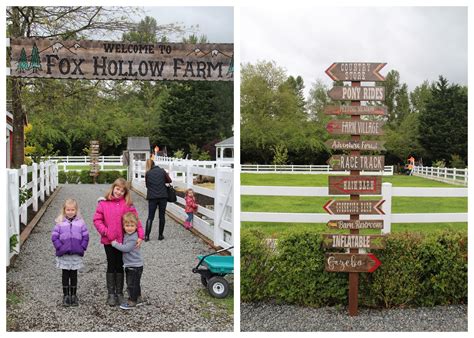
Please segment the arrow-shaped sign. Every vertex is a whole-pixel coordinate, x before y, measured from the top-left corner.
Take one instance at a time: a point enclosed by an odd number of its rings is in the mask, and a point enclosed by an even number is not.
[[[335,62],[326,70],[326,74],[330,77],[335,81],[384,81],[385,79],[379,72],[387,63],[369,63],[347,62],[349,63],[341,62]]]
[[[382,151],[387,150],[383,147],[384,141],[364,141],[342,140],[329,140],[324,143],[329,148],[335,150],[344,150],[377,151]]]
[[[353,248],[376,249],[383,249],[385,246],[385,235],[356,235],[334,234],[323,234],[323,239],[322,243],[323,247],[328,248]]]
[[[325,270],[329,272],[366,272],[371,273],[375,271],[381,264],[380,260],[372,253],[366,254],[338,253],[325,253]]]
[[[329,194],[332,195],[377,195],[381,194],[381,189],[382,181],[381,176],[367,176],[329,176]]]
[[[328,122],[326,127],[327,131],[331,134],[346,135],[383,135],[382,127],[385,123],[381,121],[364,121],[342,120],[332,120]]]
[[[324,113],[327,115],[387,115],[387,106],[356,106],[342,105],[340,106],[328,106],[324,108]]]
[[[334,170],[357,170],[380,171],[384,171],[384,156],[372,156],[374,155],[366,156],[337,155],[333,155],[327,162]]]
[[[330,220],[327,224],[328,227],[332,229],[383,229],[383,220]]]
[[[329,200],[323,207],[326,212],[332,215],[336,214],[343,215],[348,214],[352,215],[369,214],[377,214],[381,215],[385,214],[381,208],[381,206],[386,200],[378,200],[380,201],[372,200]]]
[[[337,86],[329,90],[328,93],[329,97],[334,100],[339,100],[362,101],[381,101],[385,100],[385,87],[363,87],[341,86]]]

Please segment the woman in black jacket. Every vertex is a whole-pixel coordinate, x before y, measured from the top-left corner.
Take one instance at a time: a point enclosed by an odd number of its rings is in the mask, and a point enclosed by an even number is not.
[[[145,237],[145,241],[149,241],[149,236],[151,232],[153,220],[154,220],[156,209],[158,206],[159,212],[159,233],[158,240],[163,240],[164,238],[163,233],[165,225],[165,215],[167,203],[167,190],[166,183],[172,183],[171,179],[164,169],[154,164],[154,160],[148,159],[146,165],[147,168],[151,168],[145,173],[145,180],[147,191],[146,199],[148,200],[148,217],[146,222]]]

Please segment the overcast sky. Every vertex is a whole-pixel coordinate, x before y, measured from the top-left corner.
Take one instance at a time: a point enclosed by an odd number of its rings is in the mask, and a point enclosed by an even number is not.
[[[241,62],[254,63],[258,60],[275,61],[277,65],[286,69],[288,75],[303,76],[307,94],[313,82],[320,79],[330,87],[332,80],[325,74],[325,70],[334,62],[385,62],[388,64],[379,72],[385,76],[389,70],[396,69],[400,74],[400,83],[407,83],[410,91],[425,80],[436,81],[439,75],[443,75],[449,82],[467,85],[467,7],[316,7],[312,8],[270,7],[263,8],[241,7],[240,24]]]
[[[233,43],[234,24],[233,7],[219,7],[215,6],[189,7],[184,6],[182,7],[145,7],[148,16],[154,17],[159,25],[173,23],[180,23],[187,27],[199,25],[196,35],[206,35],[209,42],[216,43]],[[181,42],[181,37],[178,38],[174,37],[174,42]]]

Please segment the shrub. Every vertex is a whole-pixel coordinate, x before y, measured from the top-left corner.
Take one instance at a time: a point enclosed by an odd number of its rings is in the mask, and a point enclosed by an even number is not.
[[[467,302],[467,234],[462,232],[439,232],[427,235],[414,233],[391,234],[387,236],[385,249],[375,250],[375,254],[382,264],[374,273],[359,273],[359,304],[372,307],[421,306],[462,303]],[[347,305],[348,283],[348,273],[329,273],[324,270],[324,253],[329,251],[321,247],[322,235],[310,232],[288,233],[280,237],[276,252],[272,253],[266,244],[261,233],[244,230],[241,234],[241,297],[243,301],[273,300],[280,302],[312,306]]]
[[[241,250],[241,279],[240,284],[242,301],[257,301],[267,299],[267,287],[270,277],[272,276],[271,269],[272,264],[271,259],[271,253],[269,248],[263,244],[264,239],[262,233],[250,230],[250,231],[241,231],[240,252]]]

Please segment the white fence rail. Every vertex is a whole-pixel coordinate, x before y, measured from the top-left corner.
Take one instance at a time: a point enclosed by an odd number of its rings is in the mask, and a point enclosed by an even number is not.
[[[329,165],[272,165],[250,164],[241,164],[241,172],[260,173],[284,173],[307,174],[338,174],[351,173],[348,171],[333,171]],[[360,175],[376,175],[393,176],[393,166],[385,166],[383,172],[381,171],[376,172],[372,171],[368,172],[362,171]]]
[[[386,200],[382,205],[382,209],[386,215],[361,215],[360,219],[364,220],[377,219],[384,219],[384,227],[381,233],[391,233],[391,223],[429,223],[452,222],[468,222],[468,213],[420,213],[392,214],[392,196],[417,197],[468,197],[468,188],[426,188],[412,187],[408,188],[400,187],[392,187],[392,183],[382,183],[382,199]],[[284,213],[262,212],[241,212],[241,221],[256,222],[302,223],[326,223],[331,220],[348,220],[350,215],[331,215],[324,213]],[[278,196],[329,196],[327,187],[292,187],[270,186],[241,186],[241,195]],[[323,210],[322,204],[320,209]]]
[[[415,166],[414,169],[413,175],[450,183],[461,184],[467,186],[468,182],[468,169],[446,168],[435,167]]]
[[[26,225],[30,221],[27,217],[28,206],[31,207],[34,212],[38,211],[39,201],[44,202],[46,196],[48,196],[55,190],[58,185],[58,167],[56,161],[45,161],[47,162],[34,163],[30,166],[22,165],[20,169],[7,169],[7,229],[8,227],[6,242],[7,240],[7,266],[9,266],[11,257],[20,251],[20,222]],[[18,242],[10,253],[10,238],[15,235]]]
[[[49,160],[53,160],[58,162],[58,166],[59,170],[66,172],[71,171],[79,171],[82,169],[73,169],[69,167],[82,165],[80,166],[90,165],[90,156],[52,156],[46,158]],[[127,168],[121,169],[112,168],[110,167],[123,166],[122,156],[98,156],[98,160],[97,164],[99,165],[100,171],[124,170]]]
[[[173,185],[181,190],[192,188],[196,193],[210,197],[214,199],[213,205],[199,205],[197,211],[200,215],[194,216],[194,228],[205,236],[212,240],[214,245],[226,248],[233,245],[234,241],[233,210],[233,189],[234,185],[233,178],[233,169],[229,167],[225,167],[216,166],[216,162],[212,161],[191,161],[183,160],[175,161],[167,159],[163,161],[158,160],[156,163],[161,167],[168,171],[173,181]],[[145,162],[141,161],[134,161],[132,168],[132,186],[146,195],[146,189],[144,180],[145,172]],[[178,196],[178,201],[175,203],[168,203],[167,210],[176,217],[183,220],[187,217],[184,211],[185,199]],[[203,187],[196,184],[194,179],[199,175],[209,176],[214,178],[214,189]]]

